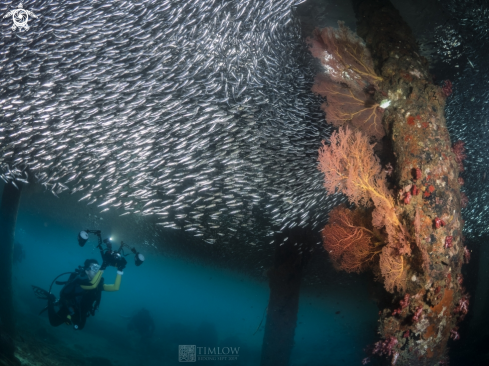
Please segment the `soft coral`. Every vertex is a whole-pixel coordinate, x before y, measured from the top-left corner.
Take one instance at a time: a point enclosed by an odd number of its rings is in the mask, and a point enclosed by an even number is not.
[[[406,293],[403,300],[402,298],[400,301],[400,308],[394,310],[392,314],[392,315],[396,315],[401,313],[403,309],[409,306],[410,300],[410,294],[408,293]]]
[[[374,348],[372,352],[373,354],[377,354],[381,356],[384,355],[392,355],[393,353],[393,348],[397,345],[398,341],[395,337],[391,336],[383,341],[379,341],[374,344]]]
[[[458,306],[454,309],[454,313],[459,314],[461,314],[462,319],[468,313],[469,299],[468,295],[464,295],[459,301]]]
[[[366,227],[365,213],[361,209],[351,210],[342,205],[333,208],[329,215],[329,221],[322,231],[323,244],[335,266],[340,269],[350,272],[360,272],[368,267],[372,262],[376,254],[376,249],[374,244],[373,232]]]
[[[463,160],[467,157],[465,153],[464,141],[459,140],[452,146],[452,150],[455,155],[455,159],[459,167],[459,171],[462,172],[464,171]]]

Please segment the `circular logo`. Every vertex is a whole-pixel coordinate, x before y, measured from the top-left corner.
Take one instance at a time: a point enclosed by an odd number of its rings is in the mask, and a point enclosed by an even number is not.
[[[13,14],[13,21],[16,26],[20,28],[27,27],[28,29],[27,23],[28,19],[28,15],[26,11],[23,9],[17,9]]]
[[[36,18],[38,17],[35,14],[28,10],[23,9],[23,6],[21,2],[18,6],[18,8],[11,11],[6,14],[3,18],[5,18],[9,16],[12,16],[13,24],[11,29],[15,31],[17,28],[22,31],[23,30],[29,30],[30,27],[28,25],[29,16]]]

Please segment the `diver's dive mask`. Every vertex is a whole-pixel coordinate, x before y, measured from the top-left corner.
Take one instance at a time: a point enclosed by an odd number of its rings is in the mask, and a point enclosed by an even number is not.
[[[86,270],[87,275],[90,280],[91,280],[100,269],[100,265],[95,263],[92,263]]]

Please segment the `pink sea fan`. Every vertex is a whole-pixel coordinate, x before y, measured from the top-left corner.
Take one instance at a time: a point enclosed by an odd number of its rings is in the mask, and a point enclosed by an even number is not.
[[[330,27],[315,30],[313,37],[307,39],[312,55],[320,59],[325,68],[325,71],[334,82],[347,84],[351,88],[357,90],[362,90],[370,84],[375,84],[382,79],[376,75],[371,55],[362,39],[344,25],[344,22],[338,21],[339,28],[337,29]]]

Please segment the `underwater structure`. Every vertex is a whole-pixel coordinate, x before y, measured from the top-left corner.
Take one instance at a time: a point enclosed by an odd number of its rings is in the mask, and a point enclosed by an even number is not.
[[[469,262],[470,254],[464,245],[463,224],[461,209],[466,203],[460,190],[463,180],[458,176],[463,169],[464,150],[462,141],[452,145],[444,116],[445,100],[452,92],[449,80],[442,89],[431,83],[427,62],[417,53],[416,41],[397,11],[388,1],[377,1],[361,2],[356,9],[359,35],[365,39],[382,78],[382,85],[395,106],[383,119],[384,126],[391,141],[395,160],[393,164],[396,184],[402,197],[397,197],[396,214],[403,222],[414,240],[413,253],[404,253],[398,246],[396,254],[402,257],[402,272],[406,271],[406,286],[398,282],[397,291],[400,307],[396,310],[385,309],[382,313],[380,331],[385,340],[376,346],[380,354],[392,353],[393,361],[398,357],[398,365],[433,365],[447,361],[447,343],[450,338],[459,339],[458,324],[468,312],[469,297],[465,292],[461,270],[463,264]],[[390,266],[390,259],[381,258],[381,270],[388,290],[388,282],[396,265]],[[395,340],[407,347],[392,346]],[[382,250],[382,255],[395,248],[390,248]]]
[[[295,228],[286,230],[275,238],[274,266],[268,272],[270,295],[267,311],[265,330],[260,364],[264,366],[271,365],[288,365],[294,342],[294,337],[298,314],[301,283],[304,269],[306,267],[311,254],[311,249],[317,239],[310,229],[304,228]]]
[[[0,204],[0,318],[3,330],[12,337],[15,335],[15,316],[13,300],[12,269],[14,258],[14,235],[21,193],[21,185],[17,187],[11,184],[6,184],[4,187]]]
[[[366,40],[366,44],[340,22],[339,29],[325,28],[309,40],[312,54],[321,60],[325,71],[317,76],[313,91],[328,98],[323,106],[327,121],[341,128],[330,137],[330,146],[323,144],[319,156],[319,169],[325,174],[325,187],[331,195],[338,191],[346,195],[354,208],[339,206],[330,211],[330,220],[322,232],[324,245],[338,269],[356,273],[370,268],[393,297],[392,306],[381,311],[379,332],[383,339],[373,346],[371,354],[390,357],[392,365],[435,365],[447,361],[447,343],[449,339],[459,340],[458,324],[468,313],[469,297],[463,284],[462,265],[469,262],[470,253],[464,243],[461,209],[467,203],[461,191],[464,153],[463,141],[452,145],[444,117],[445,100],[452,93],[450,80],[442,88],[433,84],[426,59],[418,54],[419,50],[409,28],[389,1],[373,0],[355,3],[358,22],[358,34]],[[363,363],[371,361],[368,356]],[[373,141],[381,146],[374,147]]]

